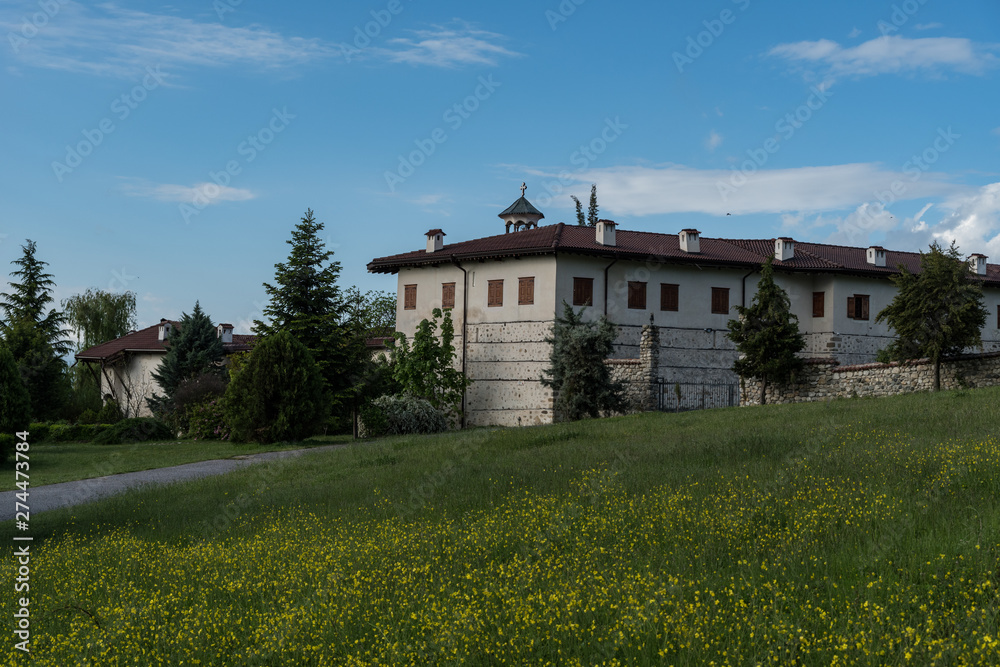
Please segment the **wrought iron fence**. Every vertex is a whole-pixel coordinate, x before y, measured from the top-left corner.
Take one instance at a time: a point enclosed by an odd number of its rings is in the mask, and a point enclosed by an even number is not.
[[[738,383],[672,383],[666,382],[659,385],[659,392],[658,409],[664,411],[682,411],[739,406],[740,388]]]

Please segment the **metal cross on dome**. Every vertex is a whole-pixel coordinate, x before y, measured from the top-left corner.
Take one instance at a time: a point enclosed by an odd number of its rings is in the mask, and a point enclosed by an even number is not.
[[[522,196],[523,198],[526,190],[526,183],[524,182],[522,182],[522,186],[520,187],[522,194]]]

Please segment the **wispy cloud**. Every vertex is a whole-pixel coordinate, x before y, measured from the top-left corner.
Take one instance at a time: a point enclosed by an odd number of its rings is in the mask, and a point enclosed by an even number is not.
[[[317,39],[288,37],[260,26],[234,27],[170,15],[126,9],[110,4],[91,6],[69,1],[61,5],[60,13],[54,17],[29,40],[21,44],[16,54],[20,65],[127,78],[151,64],[158,64],[166,68],[239,66],[272,70],[287,68],[336,55],[340,50]],[[13,31],[19,29],[20,16],[9,11],[4,15],[11,20],[0,19],[0,28]]]
[[[393,62],[414,65],[424,65],[447,68],[469,65],[480,65],[495,66],[500,58],[517,57],[521,55],[500,45],[504,38],[499,34],[475,28],[461,21],[455,27],[436,26],[431,29],[413,31],[413,38],[397,38],[388,41],[386,47],[373,49],[373,54]]]
[[[712,130],[707,138],[705,143],[706,147],[709,151],[713,151],[717,148],[723,143],[723,136],[714,130]]]
[[[995,45],[978,44],[964,38],[939,37],[910,39],[900,36],[886,36],[875,38],[853,47],[844,47],[830,40],[805,41],[778,45],[769,51],[768,55],[785,59],[799,66],[818,68],[830,75],[871,76],[882,74],[921,73],[938,75],[947,70],[978,74],[998,64]]]
[[[942,23],[934,22],[929,23],[917,24],[913,26],[917,30],[921,30],[921,31],[940,28],[944,27]]]
[[[122,192],[130,196],[153,199],[159,201],[192,204],[202,206],[220,203],[226,201],[244,201],[257,197],[251,190],[222,186],[209,182],[198,183],[190,186],[175,184],[156,184],[139,181],[125,182],[121,187]]]
[[[599,183],[602,209],[620,215],[644,216],[648,215],[693,212],[724,216],[728,213],[739,214],[838,211],[853,209],[864,203],[877,201],[878,193],[889,190],[897,180],[906,186],[897,201],[955,194],[968,189],[954,184],[943,174],[925,172],[915,181],[909,173],[884,169],[880,165],[868,163],[767,170],[761,169],[749,177],[745,187],[727,189],[724,198],[720,193],[720,184],[729,184],[734,172],[722,169],[702,170],[674,164],[654,166],[634,166],[594,169],[573,173],[572,178],[580,185],[580,191],[567,193],[585,197],[591,183]],[[555,179],[558,174],[535,170],[529,173]]]

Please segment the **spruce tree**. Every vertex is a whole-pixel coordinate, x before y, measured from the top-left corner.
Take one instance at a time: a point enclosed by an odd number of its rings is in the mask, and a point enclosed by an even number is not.
[[[51,295],[54,283],[52,274],[43,272],[48,263],[35,258],[36,243],[27,239],[27,244],[22,246],[23,256],[11,262],[19,267],[10,274],[16,281],[10,281],[11,293],[0,293],[0,307],[5,311],[5,318],[0,321],[0,328],[5,332],[19,321],[29,321],[41,333],[56,355],[62,356],[70,352],[70,344],[66,337],[69,332],[63,328],[66,319],[63,314],[53,309],[46,310],[47,305],[53,300]]]
[[[598,322],[583,322],[583,309],[578,313],[564,300],[564,313],[556,319],[552,336],[545,340],[553,346],[550,356],[550,368],[545,370],[541,381],[544,386],[553,388],[557,394],[555,409],[561,419],[578,420],[587,416],[599,417],[602,412],[623,412],[626,408],[621,384],[612,380],[604,360],[611,354],[618,328],[603,315]]]
[[[588,210],[587,221],[588,226],[592,227],[596,227],[598,222],[598,212],[599,210],[597,200],[597,188],[596,183],[592,185]]]
[[[150,408],[159,413],[172,411],[175,392],[182,383],[205,373],[221,373],[220,363],[224,357],[223,345],[209,317],[200,307],[198,301],[190,315],[184,313],[179,324],[179,330],[170,336],[168,351],[157,368],[151,375],[164,392],[163,397],[155,394],[148,401]]]
[[[887,322],[898,336],[885,351],[887,357],[898,362],[927,356],[934,364],[934,391],[940,390],[940,369],[942,357],[963,352],[965,348],[982,345],[981,330],[987,321],[988,313],[983,304],[982,286],[973,279],[967,264],[961,257],[954,243],[946,250],[936,242],[930,246],[930,252],[921,254],[921,272],[915,275],[900,266],[900,273],[891,278],[898,290],[892,302],[877,315],[876,322]]]
[[[275,264],[275,285],[263,283],[271,302],[262,310],[269,322],[254,321],[254,333],[265,338],[285,330],[307,347],[313,356],[332,398],[339,403],[348,401],[358,380],[363,341],[359,344],[345,323],[345,303],[337,283],[341,267],[340,262],[332,261],[333,251],[326,249],[324,241],[319,237],[325,225],[315,220],[312,209],[307,211],[287,242],[292,248],[287,262]]]
[[[759,379],[761,383],[761,404],[765,404],[768,384],[786,384],[802,366],[802,360],[796,355],[806,346],[803,337],[799,331],[796,316],[790,313],[790,300],[787,293],[773,281],[773,258],[769,257],[763,265],[757,291],[749,307],[735,306],[740,318],[728,322],[729,333],[727,337],[734,342],[741,356],[734,364],[733,369],[741,378],[749,377]]]
[[[30,414],[33,421],[51,421],[59,419],[70,394],[71,389],[66,362],[54,353],[45,336],[33,323],[27,320],[20,320],[6,329],[5,346],[14,357],[17,369],[30,397]]]
[[[10,434],[28,430],[30,422],[30,398],[28,390],[23,382],[13,355],[5,343],[0,342],[0,433]]]

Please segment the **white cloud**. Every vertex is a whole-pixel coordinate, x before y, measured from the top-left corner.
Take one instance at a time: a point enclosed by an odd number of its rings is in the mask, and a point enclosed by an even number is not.
[[[466,65],[480,65],[495,66],[501,57],[515,57],[522,55],[498,45],[503,37],[495,33],[476,29],[465,23],[461,23],[455,27],[436,26],[432,29],[413,31],[415,38],[397,38],[389,40],[387,47],[373,48],[372,53],[393,62],[415,65],[425,65],[448,68]]]
[[[15,51],[21,65],[126,78],[132,77],[147,66],[190,67],[248,66],[260,69],[281,69],[336,55],[341,51],[317,39],[288,37],[259,26],[231,27],[217,23],[208,23],[177,16],[125,9],[109,4],[89,6],[70,1],[60,4],[60,14],[54,17],[29,40],[19,43]],[[0,20],[0,27],[20,34],[21,16],[7,13],[14,21]]]
[[[121,191],[130,196],[154,199],[158,201],[205,205],[220,203],[226,201],[245,201],[257,197],[250,190],[217,185],[211,182],[198,183],[191,186],[175,184],[158,184],[146,183],[141,182],[127,182],[121,186]]]
[[[805,41],[778,45],[769,51],[768,55],[783,58],[799,65],[823,68],[831,75],[869,76],[890,73],[922,72],[937,75],[943,70],[953,70],[968,73],[977,74],[997,64],[996,47],[973,43],[968,39],[943,37],[910,39],[899,36],[886,36],[873,39],[853,47],[844,47],[830,40]]]
[[[739,171],[725,169],[701,170],[674,164],[593,169],[575,173],[570,177],[581,186],[580,192],[566,192],[582,197],[587,195],[590,183],[599,183],[601,208],[615,214],[639,216],[687,212],[698,212],[712,215],[836,211],[854,208],[864,203],[877,201],[879,194],[888,192],[897,182],[893,202],[959,193],[965,189],[950,182],[945,175],[925,171],[915,181],[910,173],[888,170],[871,163],[852,164],[767,170],[761,169],[741,180]],[[558,174],[535,170],[533,174],[555,179]]]
[[[995,262],[1000,260],[1000,182],[987,185],[970,195],[952,197],[943,203],[942,207],[951,212],[941,222],[930,228],[933,237],[945,245],[950,244],[954,239],[964,254],[979,252],[992,258]]]
[[[853,39],[861,35],[862,31],[858,28],[854,27],[848,35],[848,39]]]
[[[709,151],[713,151],[719,146],[723,143],[723,136],[714,130],[712,130],[706,140],[706,146]]]

